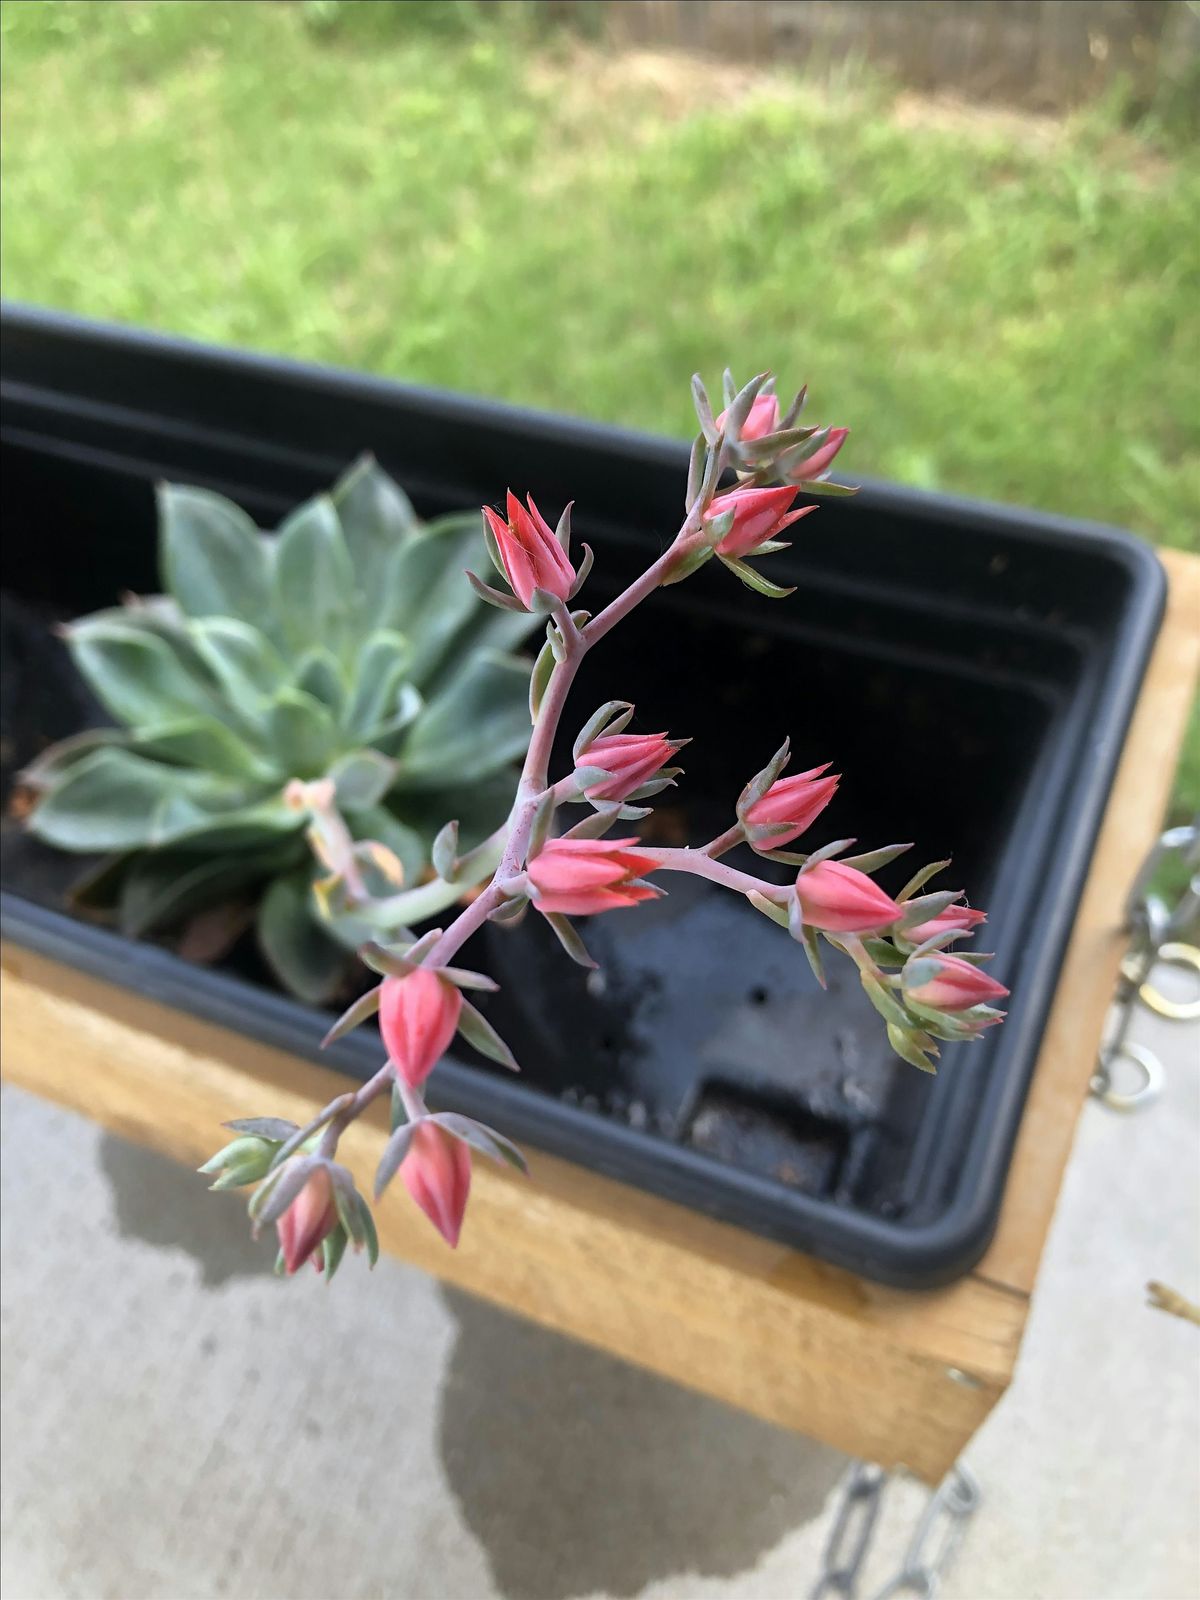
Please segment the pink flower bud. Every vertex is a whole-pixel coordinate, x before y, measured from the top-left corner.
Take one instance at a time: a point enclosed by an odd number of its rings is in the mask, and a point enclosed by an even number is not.
[[[456,1031],[463,1000],[458,988],[428,968],[418,967],[406,975],[385,977],[381,987],[379,1014],[380,1032],[397,1076],[411,1087],[420,1087],[445,1052]]]
[[[471,1163],[469,1149],[464,1142],[448,1133],[434,1122],[420,1122],[416,1128],[400,1169],[400,1175],[411,1197],[442,1235],[452,1249],[457,1246],[468,1199],[471,1179]]]
[[[965,934],[987,920],[984,912],[965,906],[951,906],[927,922],[908,928],[904,932],[905,939],[912,945],[919,945],[932,938],[953,931]]]
[[[507,495],[507,522],[490,507],[483,507],[483,514],[496,541],[506,576],[514,593],[527,609],[531,606],[535,589],[540,589],[565,602],[575,584],[577,575],[553,530],[548,525],[528,495],[528,511],[510,490]]]
[[[550,839],[527,867],[527,876],[536,893],[533,905],[544,914],[587,915],[631,905],[659,895],[655,888],[634,881],[657,866],[655,859],[630,848],[639,842],[634,838],[615,840],[564,839]]]
[[[315,1167],[302,1189],[276,1223],[287,1274],[294,1274],[310,1256],[316,1269],[321,1270],[324,1262],[319,1248],[323,1242],[340,1224],[334,1199],[332,1178],[326,1166]]]
[[[787,485],[770,488],[735,489],[717,496],[710,503],[708,517],[712,520],[731,510],[734,516],[732,528],[716,546],[717,553],[731,557],[741,557],[752,553],[763,543],[773,539],[787,527],[817,508],[810,506],[788,511],[798,492],[797,487]]]
[[[827,471],[838,454],[849,434],[849,428],[842,427],[831,429],[826,442],[811,455],[799,463],[786,474],[791,481],[798,483],[816,480]]]
[[[759,394],[752,403],[747,418],[740,431],[740,438],[747,440],[756,440],[779,431],[781,418],[780,404],[775,394]],[[716,419],[716,426],[722,430],[725,426],[729,412],[725,409]]]
[[[912,959],[907,963],[902,973],[903,991],[906,999],[931,1009],[949,1012],[963,1011],[1007,996],[1009,991],[975,965],[954,955],[936,953]]]
[[[867,933],[881,930],[896,922],[903,910],[865,873],[836,861],[828,860],[797,876],[796,891],[805,923],[814,928],[836,933]]]
[[[742,820],[752,826],[788,824],[790,832],[771,835],[761,843],[768,848],[781,847],[805,832],[832,799],[840,781],[840,774],[824,777],[830,763],[776,781],[744,813]]]
[[[578,766],[604,769],[612,773],[611,779],[594,784],[584,790],[586,797],[595,800],[623,801],[658,772],[680,746],[662,734],[621,734],[603,736],[595,740],[579,754]]]

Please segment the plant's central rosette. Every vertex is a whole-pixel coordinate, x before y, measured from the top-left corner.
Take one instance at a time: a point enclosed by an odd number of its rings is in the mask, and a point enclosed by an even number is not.
[[[804,390],[784,409],[766,373],[739,390],[727,373],[724,408],[716,418],[699,378],[693,384],[700,430],[692,451],[682,526],[661,556],[597,615],[573,606],[593,561],[589,549],[573,555],[570,505],[552,529],[533,501],[508,493],[504,514],[484,507],[485,547],[501,587],[469,572],[470,588],[514,627],[510,639],[540,621],[546,637],[527,680],[528,748],[504,826],[482,844],[463,850],[458,821],[447,822],[429,847],[436,881],[404,892],[375,891],[367,874],[387,876],[390,842],[354,829],[338,772],[303,771],[297,746],[292,781],[277,798],[305,816],[319,867],[314,903],[333,921],[352,909],[364,934],[359,954],[382,981],[353,1004],[330,1032],[331,1039],[377,1015],[386,1058],[365,1086],[344,1093],[302,1127],[266,1118],[231,1124],[237,1137],[205,1166],[219,1188],[255,1184],[249,1207],[256,1226],[275,1222],[280,1238],[279,1270],[291,1272],[311,1258],[331,1277],[348,1245],[377,1251],[370,1210],[335,1155],[342,1132],[376,1097],[391,1094],[392,1131],[374,1178],[377,1199],[398,1171],[409,1194],[452,1247],[461,1235],[475,1153],[524,1169],[521,1155],[504,1136],[464,1116],[428,1110],[423,1088],[457,1032],[495,1061],[517,1069],[506,1045],[466,994],[496,987],[489,978],[454,963],[459,951],[485,922],[514,923],[534,908],[574,960],[593,965],[573,919],[641,907],[658,896],[669,872],[695,874],[744,897],[796,939],[822,985],[825,947],[852,961],[898,1055],[933,1073],[941,1041],[973,1041],[1003,1017],[992,1005],[1008,992],[981,969],[986,956],[947,948],[971,936],[985,918],[956,892],[925,889],[947,861],[923,868],[892,896],[872,877],[910,847],[899,843],[848,855],[856,841],[845,838],[803,853],[785,849],[812,829],[843,780],[825,765],[788,775],[788,740],[730,803],[730,825],[722,834],[688,849],[644,845],[628,827],[648,815],[646,802],[681,777],[672,759],[688,741],[630,729],[636,710],[628,701],[610,700],[589,717],[574,743],[572,770],[554,777],[550,755],[574,678],[589,649],[660,586],[681,582],[714,557],[754,591],[774,599],[790,593],[749,563],[787,548],[777,536],[816,510],[798,495],[851,493],[827,477],[848,430],[803,425]],[[450,649],[441,660],[442,681],[459,686],[455,724],[440,723],[445,744],[475,750],[489,772],[514,744],[477,717],[479,700],[461,689],[462,662]],[[738,846],[794,870],[783,886],[722,859]],[[417,937],[407,929],[457,904],[454,919]],[[371,700],[373,674],[362,672],[353,693]],[[584,806],[583,820],[562,826],[563,807]],[[726,471],[736,474],[736,486],[717,492]]]
[[[473,596],[462,569],[484,559],[484,535],[474,514],[421,523],[400,489],[367,457],[332,487],[299,507],[274,533],[261,533],[237,506],[206,490],[164,485],[159,491],[160,574],[166,593],[80,619],[65,631],[71,654],[97,699],[122,726],[91,729],[52,748],[25,776],[42,795],[30,822],[38,836],[61,848],[109,857],[90,898],[133,937],[170,933],[202,919],[211,945],[214,931],[236,938],[252,920],[262,953],[282,985],[309,1003],[338,1003],[355,980],[355,951],[370,937],[394,938],[459,898],[444,882],[423,887],[438,829],[451,813],[489,871],[499,862],[516,769],[529,744],[528,662],[513,654],[539,620],[521,609],[500,615]]]

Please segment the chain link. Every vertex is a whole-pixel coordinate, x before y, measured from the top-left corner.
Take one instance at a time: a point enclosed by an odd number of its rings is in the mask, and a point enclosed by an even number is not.
[[[1180,854],[1187,869],[1200,868],[1200,819],[1191,824],[1165,831],[1148,854],[1132,886],[1126,908],[1126,922],[1131,934],[1131,948],[1121,967],[1115,997],[1117,1020],[1107,1042],[1102,1048],[1091,1083],[1091,1092],[1112,1110],[1129,1111],[1145,1106],[1160,1093],[1164,1077],[1160,1060],[1149,1050],[1128,1040],[1137,999],[1158,1013],[1178,1021],[1200,1016],[1200,1001],[1176,1002],[1163,997],[1149,980],[1156,963],[1163,961],[1200,972],[1200,951],[1180,937],[1191,925],[1200,911],[1200,871],[1196,871],[1172,909],[1149,888],[1162,863],[1171,855]],[[1133,1089],[1121,1090],[1116,1087],[1114,1069],[1119,1062],[1136,1067],[1141,1080]]]
[[[835,1595],[851,1600],[856,1592],[858,1575],[870,1546],[887,1477],[881,1468],[872,1464],[859,1462],[855,1464],[845,1486],[823,1554],[823,1573],[810,1592],[809,1600],[824,1600]]]
[[[974,1514],[981,1500],[981,1492],[978,1482],[965,1466],[958,1463],[929,1501],[912,1537],[899,1572],[875,1595],[874,1600],[891,1600],[895,1596],[910,1595],[922,1600],[934,1600],[942,1578],[964,1536],[968,1519]]]
[[[912,1535],[899,1570],[873,1600],[889,1600],[906,1594],[921,1600],[934,1600],[941,1579],[963,1538],[967,1522],[982,1500],[979,1484],[966,1467],[959,1462],[930,1497]],[[845,1483],[823,1553],[821,1574],[809,1594],[809,1600],[827,1600],[833,1596],[855,1600],[860,1576],[871,1545],[888,1476],[877,1466],[857,1462]]]

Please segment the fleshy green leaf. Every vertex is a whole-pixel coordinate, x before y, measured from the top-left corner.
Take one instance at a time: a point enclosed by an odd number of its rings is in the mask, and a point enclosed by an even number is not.
[[[322,1253],[324,1265],[324,1275],[326,1284],[331,1283],[345,1254],[348,1240],[347,1232],[345,1226],[339,1226],[322,1241]]]
[[[318,646],[303,655],[295,676],[295,686],[323,704],[335,719],[341,718],[346,698],[347,689],[336,659],[327,646]]]
[[[780,926],[789,927],[789,916],[788,909],[769,899],[764,895],[755,891],[750,891],[747,895],[747,900],[758,910]]]
[[[331,497],[336,508],[353,569],[356,615],[364,632],[383,624],[389,612],[395,590],[398,552],[420,527],[412,505],[399,487],[370,455],[360,458],[335,485]]]
[[[380,802],[390,786],[396,770],[395,763],[377,751],[370,749],[363,749],[342,757],[328,771],[335,784],[338,809],[348,813],[375,806]]]
[[[406,638],[393,630],[381,629],[373,632],[364,641],[355,660],[353,687],[343,721],[349,732],[365,739],[377,728],[394,716],[398,708],[397,699],[411,656],[411,648]]]
[[[209,857],[170,850],[143,854],[133,859],[122,881],[118,905],[118,925],[125,935],[136,938],[178,924],[181,920],[262,882],[283,865],[278,849],[272,854],[249,853]],[[300,851],[298,842],[283,849]]]
[[[735,573],[745,586],[766,597],[777,599],[784,598],[795,592],[794,587],[783,587],[772,582],[743,560],[724,556],[718,553],[718,557],[729,570]]]
[[[348,1034],[363,1022],[368,1020],[378,1012],[381,999],[381,985],[377,985],[353,1002],[328,1031],[322,1041],[322,1049]]]
[[[244,788],[228,779],[190,772],[146,759],[118,747],[96,749],[68,770],[60,783],[44,796],[31,817],[30,828],[39,838],[66,850],[96,852],[166,844],[211,822],[215,813],[235,810],[245,794]]]
[[[819,937],[817,931],[810,927],[806,926],[802,928],[800,941],[804,950],[814,976],[822,989],[827,988]]]
[[[399,753],[398,788],[421,789],[473,783],[491,774],[523,754],[529,741],[528,668],[518,661],[483,650],[468,659],[412,727]]]
[[[283,689],[272,703],[266,715],[266,726],[273,756],[278,766],[291,777],[314,779],[323,775],[334,757],[338,743],[336,726],[327,708],[313,697],[298,689]]]
[[[547,640],[543,645],[536,659],[529,681],[529,710],[531,723],[536,722],[544,694],[555,668],[556,658],[551,641]]]
[[[599,737],[616,735],[623,732],[632,718],[635,709],[632,703],[618,700],[610,700],[598,708],[582,727],[573,745],[573,759],[578,764],[584,751]]]
[[[936,1075],[937,1068],[934,1064],[933,1058],[937,1053],[930,1040],[924,1047],[920,1041],[927,1035],[916,1034],[910,1029],[889,1022],[886,1030],[889,1043],[894,1052],[907,1062],[924,1072]]]
[[[377,1231],[373,1216],[367,1203],[361,1196],[356,1196],[362,1231],[369,1268],[374,1268],[379,1258],[379,1243]]]
[[[404,545],[396,565],[388,623],[412,640],[413,652],[409,676],[422,689],[428,683],[462,628],[483,606],[473,593],[464,575],[467,568],[478,569],[482,552],[482,538],[476,518],[457,517],[434,523]]]
[[[577,964],[589,970],[595,970],[598,964],[591,958],[581,937],[566,916],[558,913],[544,914],[545,921],[549,924],[568,956]]]
[[[69,627],[68,645],[76,665],[101,702],[121,722],[131,726],[170,722],[184,715],[214,713],[218,703],[161,637],[130,623],[85,619]]]
[[[287,988],[311,1004],[325,1004],[335,995],[345,977],[348,961],[346,953],[315,921],[310,906],[310,875],[307,868],[275,879],[260,903],[257,922],[258,939],[264,955],[274,971]]]
[[[520,1070],[510,1049],[495,1029],[479,1010],[464,998],[461,1003],[458,1030],[470,1045],[486,1057],[515,1072]]]
[[[843,858],[841,864],[869,874],[880,869],[911,849],[912,843],[887,846],[858,855]]]
[[[292,513],[279,530],[275,567],[275,601],[285,637],[297,652],[322,644],[340,656],[350,630],[354,607],[355,573],[332,498],[319,494]]]
[[[130,736],[125,729],[110,727],[86,729],[62,739],[39,754],[21,772],[20,777],[22,784],[39,791],[51,787],[61,779],[69,769],[99,748],[111,746],[128,747]]]
[[[281,781],[280,769],[253,751],[249,744],[213,718],[201,714],[163,724],[147,726],[129,736],[129,748],[136,753],[158,760],[263,785],[278,785]]]
[[[270,548],[249,517],[235,504],[208,490],[165,484],[159,488],[160,572],[164,583],[188,617],[235,617],[258,625],[270,615]]]
[[[950,858],[925,865],[911,878],[899,892],[896,898],[899,903],[904,903],[910,900],[924,884],[951,864]]]
[[[221,686],[228,701],[245,715],[253,716],[261,702],[271,699],[283,687],[288,675],[288,668],[272,644],[259,630],[248,623],[231,618],[214,617],[191,623],[188,637]]]
[[[256,1118],[234,1119],[226,1122],[221,1125],[245,1135],[282,1143],[298,1130],[298,1125],[287,1120],[273,1117],[260,1117]]]
[[[523,1155],[516,1145],[499,1133],[472,1118],[456,1113],[437,1113],[429,1119],[477,1151],[502,1164],[507,1164],[524,1175],[528,1175],[528,1165]]]
[[[377,1201],[382,1195],[407,1155],[419,1122],[408,1121],[401,1124],[394,1129],[379,1161],[374,1182],[374,1195]]]
[[[430,852],[433,868],[439,877],[448,883],[454,883],[458,858],[458,823],[455,818],[446,823],[434,838]]]

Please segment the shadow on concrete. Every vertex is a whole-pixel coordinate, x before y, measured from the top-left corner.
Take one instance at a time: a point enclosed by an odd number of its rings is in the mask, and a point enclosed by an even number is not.
[[[584,1595],[636,1596],[649,1584],[678,1573],[727,1578],[746,1570],[793,1529],[820,1514],[847,1461],[841,1453],[767,1425],[450,1289],[441,1292],[458,1328],[441,1393],[439,1443],[446,1474],[465,1519],[487,1553],[496,1587],[513,1600],[565,1600]]]
[[[159,1248],[184,1251],[198,1262],[203,1287],[214,1288],[234,1278],[263,1275],[274,1261],[275,1240],[252,1240],[245,1212],[245,1197],[230,1193],[210,1194],[204,1177],[163,1156],[106,1133],[99,1139],[99,1165],[111,1187],[116,1227],[123,1237],[139,1239]]]

